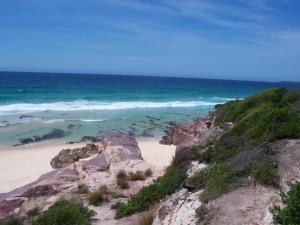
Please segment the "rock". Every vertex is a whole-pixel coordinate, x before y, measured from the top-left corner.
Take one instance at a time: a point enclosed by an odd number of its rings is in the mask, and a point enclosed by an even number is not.
[[[89,144],[84,148],[91,149],[95,155],[88,159],[83,159],[72,163],[62,168],[57,169],[43,175],[37,180],[29,184],[14,190],[8,193],[0,193],[0,201],[15,197],[26,196],[24,206],[22,205],[20,212],[25,213],[34,206],[45,210],[52,204],[44,200],[53,196],[67,197],[74,198],[74,193],[78,193],[78,184],[84,184],[90,191],[94,191],[103,185],[107,186],[110,192],[127,197],[132,195],[139,191],[142,187],[153,183],[153,180],[162,175],[163,170],[158,170],[152,165],[146,162],[142,159],[140,150],[135,139],[124,133],[110,133],[103,134],[99,148],[101,153],[94,151],[94,144]],[[121,189],[118,185],[116,179],[117,173],[121,170],[125,170],[127,173],[139,171],[145,171],[150,168],[153,172],[153,175],[141,181],[129,181],[129,189]],[[101,214],[96,218],[100,220],[92,224],[132,224],[132,220],[129,217],[118,220],[114,220],[115,210],[111,210],[111,205],[107,205],[103,204],[95,209]],[[62,151],[57,158],[57,164],[61,166],[69,160],[74,152],[70,151]],[[79,151],[80,157],[83,151]],[[62,156],[62,162],[60,160]],[[75,152],[77,153],[78,148]]]
[[[20,198],[15,198],[17,199],[11,199],[5,200],[1,202],[0,203],[0,221],[3,220],[7,219],[17,214],[18,214],[19,210],[21,206],[24,202],[24,199]]]
[[[19,140],[21,144],[27,144],[32,143],[35,141],[31,138],[20,138]]]
[[[27,115],[22,115],[18,117],[20,118],[19,119],[32,118],[35,116]]]
[[[71,129],[77,126],[73,124],[69,124],[71,125],[68,125],[67,129]]]
[[[87,158],[99,152],[99,146],[94,144],[87,144],[86,146],[82,148],[66,149],[62,150],[59,154],[52,159],[50,163],[52,167],[52,168],[56,169],[64,167],[71,164],[72,163],[77,161],[80,159]]]
[[[66,136],[67,134],[64,130],[58,129],[54,129],[52,130],[48,133],[41,136],[41,140],[46,140],[50,139],[59,138]]]
[[[58,191],[54,189],[53,186],[49,185],[40,185],[33,187],[22,194],[19,196],[24,197],[35,197],[47,195],[52,194],[56,194],[57,192]]]
[[[38,136],[36,135],[31,138],[20,138],[19,140],[21,144],[30,144],[28,143],[38,142],[50,139],[61,138],[69,134],[70,133],[63,131],[65,130],[57,129],[53,129],[48,133],[41,136]],[[21,145],[19,144],[13,145],[16,146]]]
[[[109,163],[117,163],[128,160],[142,160],[141,153],[137,143],[134,137],[129,136],[128,134],[122,133],[116,133],[106,132],[108,133],[104,133],[101,137],[101,143],[104,147],[105,151],[104,152]]]
[[[202,204],[199,199],[199,195],[201,191],[193,193],[189,193],[186,189],[181,189],[181,190],[172,195],[165,200],[161,203],[157,214],[153,222],[153,225],[197,225],[196,211]]]
[[[89,170],[100,171],[107,171],[109,168],[109,164],[108,164],[105,156],[102,152],[101,154],[99,154],[95,157],[87,161],[84,161],[83,163],[83,167],[89,169]]]
[[[217,138],[221,135],[223,131],[220,127],[216,127],[212,126],[211,121],[207,120],[203,118],[198,118],[193,121],[189,123],[187,123],[177,124],[169,128],[165,136],[163,136],[161,141],[159,142],[162,144],[172,145],[171,144],[177,145],[181,145],[180,149],[182,149],[184,145],[185,146],[191,146],[195,144],[200,144],[204,146],[206,143]]]

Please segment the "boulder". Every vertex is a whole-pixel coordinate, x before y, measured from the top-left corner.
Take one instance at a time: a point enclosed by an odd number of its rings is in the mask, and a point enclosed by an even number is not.
[[[119,163],[123,161],[130,160],[143,160],[141,154],[141,153],[135,138],[124,133],[114,133],[108,132],[101,135],[101,143],[104,149],[105,149],[104,153],[109,164],[114,163]]]
[[[69,165],[74,162],[78,161],[80,159],[87,158],[99,152],[99,146],[94,144],[87,144],[86,146],[81,148],[67,149],[62,150],[59,154],[52,159],[50,163],[52,167],[52,168],[56,169],[65,167],[65,166]]]

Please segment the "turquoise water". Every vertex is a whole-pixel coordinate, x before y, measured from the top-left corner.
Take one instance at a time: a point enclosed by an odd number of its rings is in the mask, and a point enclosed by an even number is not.
[[[0,72],[0,143],[17,144],[20,138],[31,137],[35,135],[42,135],[56,128],[68,131],[68,135],[63,138],[67,141],[77,140],[86,135],[94,136],[99,132],[110,130],[128,132],[138,137],[160,136],[171,121],[188,121],[198,116],[205,116],[213,106],[234,99],[243,98],[253,93],[267,88],[279,86],[290,88],[295,88],[297,84],[287,83],[274,83],[220,80],[155,77],[122,76],[112,75],[72,74],[24,73]]]

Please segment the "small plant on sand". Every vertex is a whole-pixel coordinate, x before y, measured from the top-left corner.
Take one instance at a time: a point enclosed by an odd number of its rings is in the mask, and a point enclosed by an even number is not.
[[[82,204],[70,201],[63,199],[61,199],[56,202],[45,212],[44,212],[39,216],[32,222],[32,225],[87,225],[91,225],[91,219],[95,214],[95,212],[90,210],[82,205]]]
[[[117,183],[119,187],[123,189],[127,189],[129,188],[128,177],[125,171],[124,170],[120,170],[117,174],[116,179],[117,177]]]
[[[145,180],[145,176],[143,172],[141,171],[137,171],[135,172],[131,172],[129,173],[129,177],[131,181],[144,180]]]
[[[275,223],[281,225],[300,225],[300,182],[297,182],[291,186],[289,191],[285,194],[283,193],[281,194],[282,202],[284,205],[283,207],[277,206],[273,207],[271,210]]]
[[[102,204],[101,203],[105,200],[105,195],[109,194],[108,193],[108,189],[107,186],[103,185],[105,186],[100,186],[95,192],[91,193],[90,194],[88,197],[89,204],[94,206],[98,206]]]
[[[78,184],[77,188],[77,192],[80,194],[89,194],[89,188],[86,184],[82,183],[80,184]]]
[[[278,187],[280,178],[277,172],[276,164],[271,158],[264,160],[255,164],[252,169],[252,174],[256,182],[257,182],[264,185],[270,185],[276,187]]]
[[[148,168],[145,172],[145,176],[149,177],[152,176],[153,172],[151,169],[152,168]]]
[[[135,225],[152,225],[152,224],[154,220],[155,214],[154,216],[154,211],[152,210],[147,210],[149,211],[144,212],[139,215],[138,216],[136,220]]]

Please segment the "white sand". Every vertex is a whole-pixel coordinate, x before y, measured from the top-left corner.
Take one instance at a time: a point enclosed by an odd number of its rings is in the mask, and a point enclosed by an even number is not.
[[[51,141],[15,147],[0,145],[0,193],[9,191],[34,181],[43,174],[52,170],[50,163],[51,159],[60,152],[63,148],[70,148],[83,147],[86,143],[82,143],[69,145],[59,142]],[[150,139],[138,140],[139,146],[141,150],[144,160],[154,165],[159,169],[168,165],[172,159],[175,153],[175,147],[173,146],[159,145],[158,140]]]

